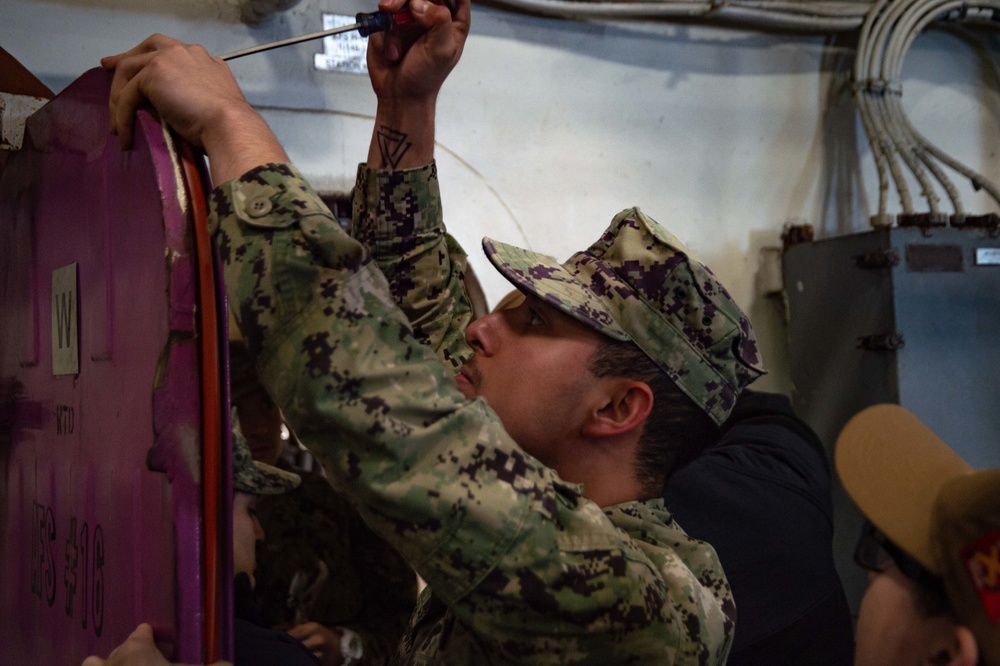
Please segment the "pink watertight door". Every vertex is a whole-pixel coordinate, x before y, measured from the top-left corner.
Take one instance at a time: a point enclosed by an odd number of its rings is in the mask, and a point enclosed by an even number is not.
[[[160,646],[173,659],[197,664],[205,657],[205,586],[202,499],[202,387],[197,265],[189,189],[170,139],[155,117],[139,113],[134,149],[123,153],[108,129],[109,73],[92,69],[29,119],[23,150],[10,155],[0,174],[0,521],[0,640],[3,663],[73,664],[90,654],[106,655],[142,621],[152,623]],[[217,513],[225,533],[228,502]]]

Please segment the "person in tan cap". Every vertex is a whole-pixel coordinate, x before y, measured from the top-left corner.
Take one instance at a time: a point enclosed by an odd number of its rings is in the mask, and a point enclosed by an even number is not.
[[[879,405],[863,410],[847,424],[836,442],[836,468],[848,493],[868,519],[854,556],[859,565],[871,571],[868,589],[862,601],[857,622],[856,666],[907,664],[993,666],[1000,664],[1000,468],[973,469],[909,411],[896,405]]]

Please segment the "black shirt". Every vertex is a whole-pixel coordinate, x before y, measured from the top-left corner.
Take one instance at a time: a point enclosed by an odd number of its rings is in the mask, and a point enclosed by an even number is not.
[[[853,624],[832,554],[832,509],[829,465],[821,442],[812,430],[794,415],[789,401],[784,395],[745,391],[724,426],[720,440],[669,480],[664,495],[667,506],[687,533],[714,546],[731,586],[737,608],[737,624],[728,665],[850,665],[853,660]]]

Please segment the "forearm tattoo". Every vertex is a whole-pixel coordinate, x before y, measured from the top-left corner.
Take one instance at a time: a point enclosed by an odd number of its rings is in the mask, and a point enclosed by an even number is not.
[[[394,170],[399,164],[412,145],[408,140],[408,135],[404,133],[386,126],[382,124],[377,131],[378,144],[383,163]]]

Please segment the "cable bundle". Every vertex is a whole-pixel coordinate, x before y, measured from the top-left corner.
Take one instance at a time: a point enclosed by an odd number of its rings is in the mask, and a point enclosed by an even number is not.
[[[855,95],[862,121],[872,149],[879,180],[879,211],[872,219],[872,226],[891,226],[895,220],[887,211],[891,178],[899,196],[902,212],[898,220],[901,225],[938,226],[947,224],[997,227],[997,215],[970,216],[965,213],[957,187],[942,167],[946,166],[968,179],[976,190],[983,189],[1000,205],[1000,192],[995,183],[951,157],[932,144],[912,126],[901,107],[901,71],[904,58],[914,39],[932,22],[1000,20],[1000,0],[975,0],[972,4],[962,0],[878,0],[872,7],[862,27],[854,69]],[[916,213],[906,172],[915,179],[927,204],[927,213]],[[939,186],[947,194],[953,212],[950,217],[940,209]]]
[[[608,2],[585,0],[497,0],[496,4],[508,9],[572,19],[607,19],[611,20],[690,18],[705,19],[760,28],[809,32],[833,32],[859,29],[872,3],[867,0],[678,0],[632,0]]]

